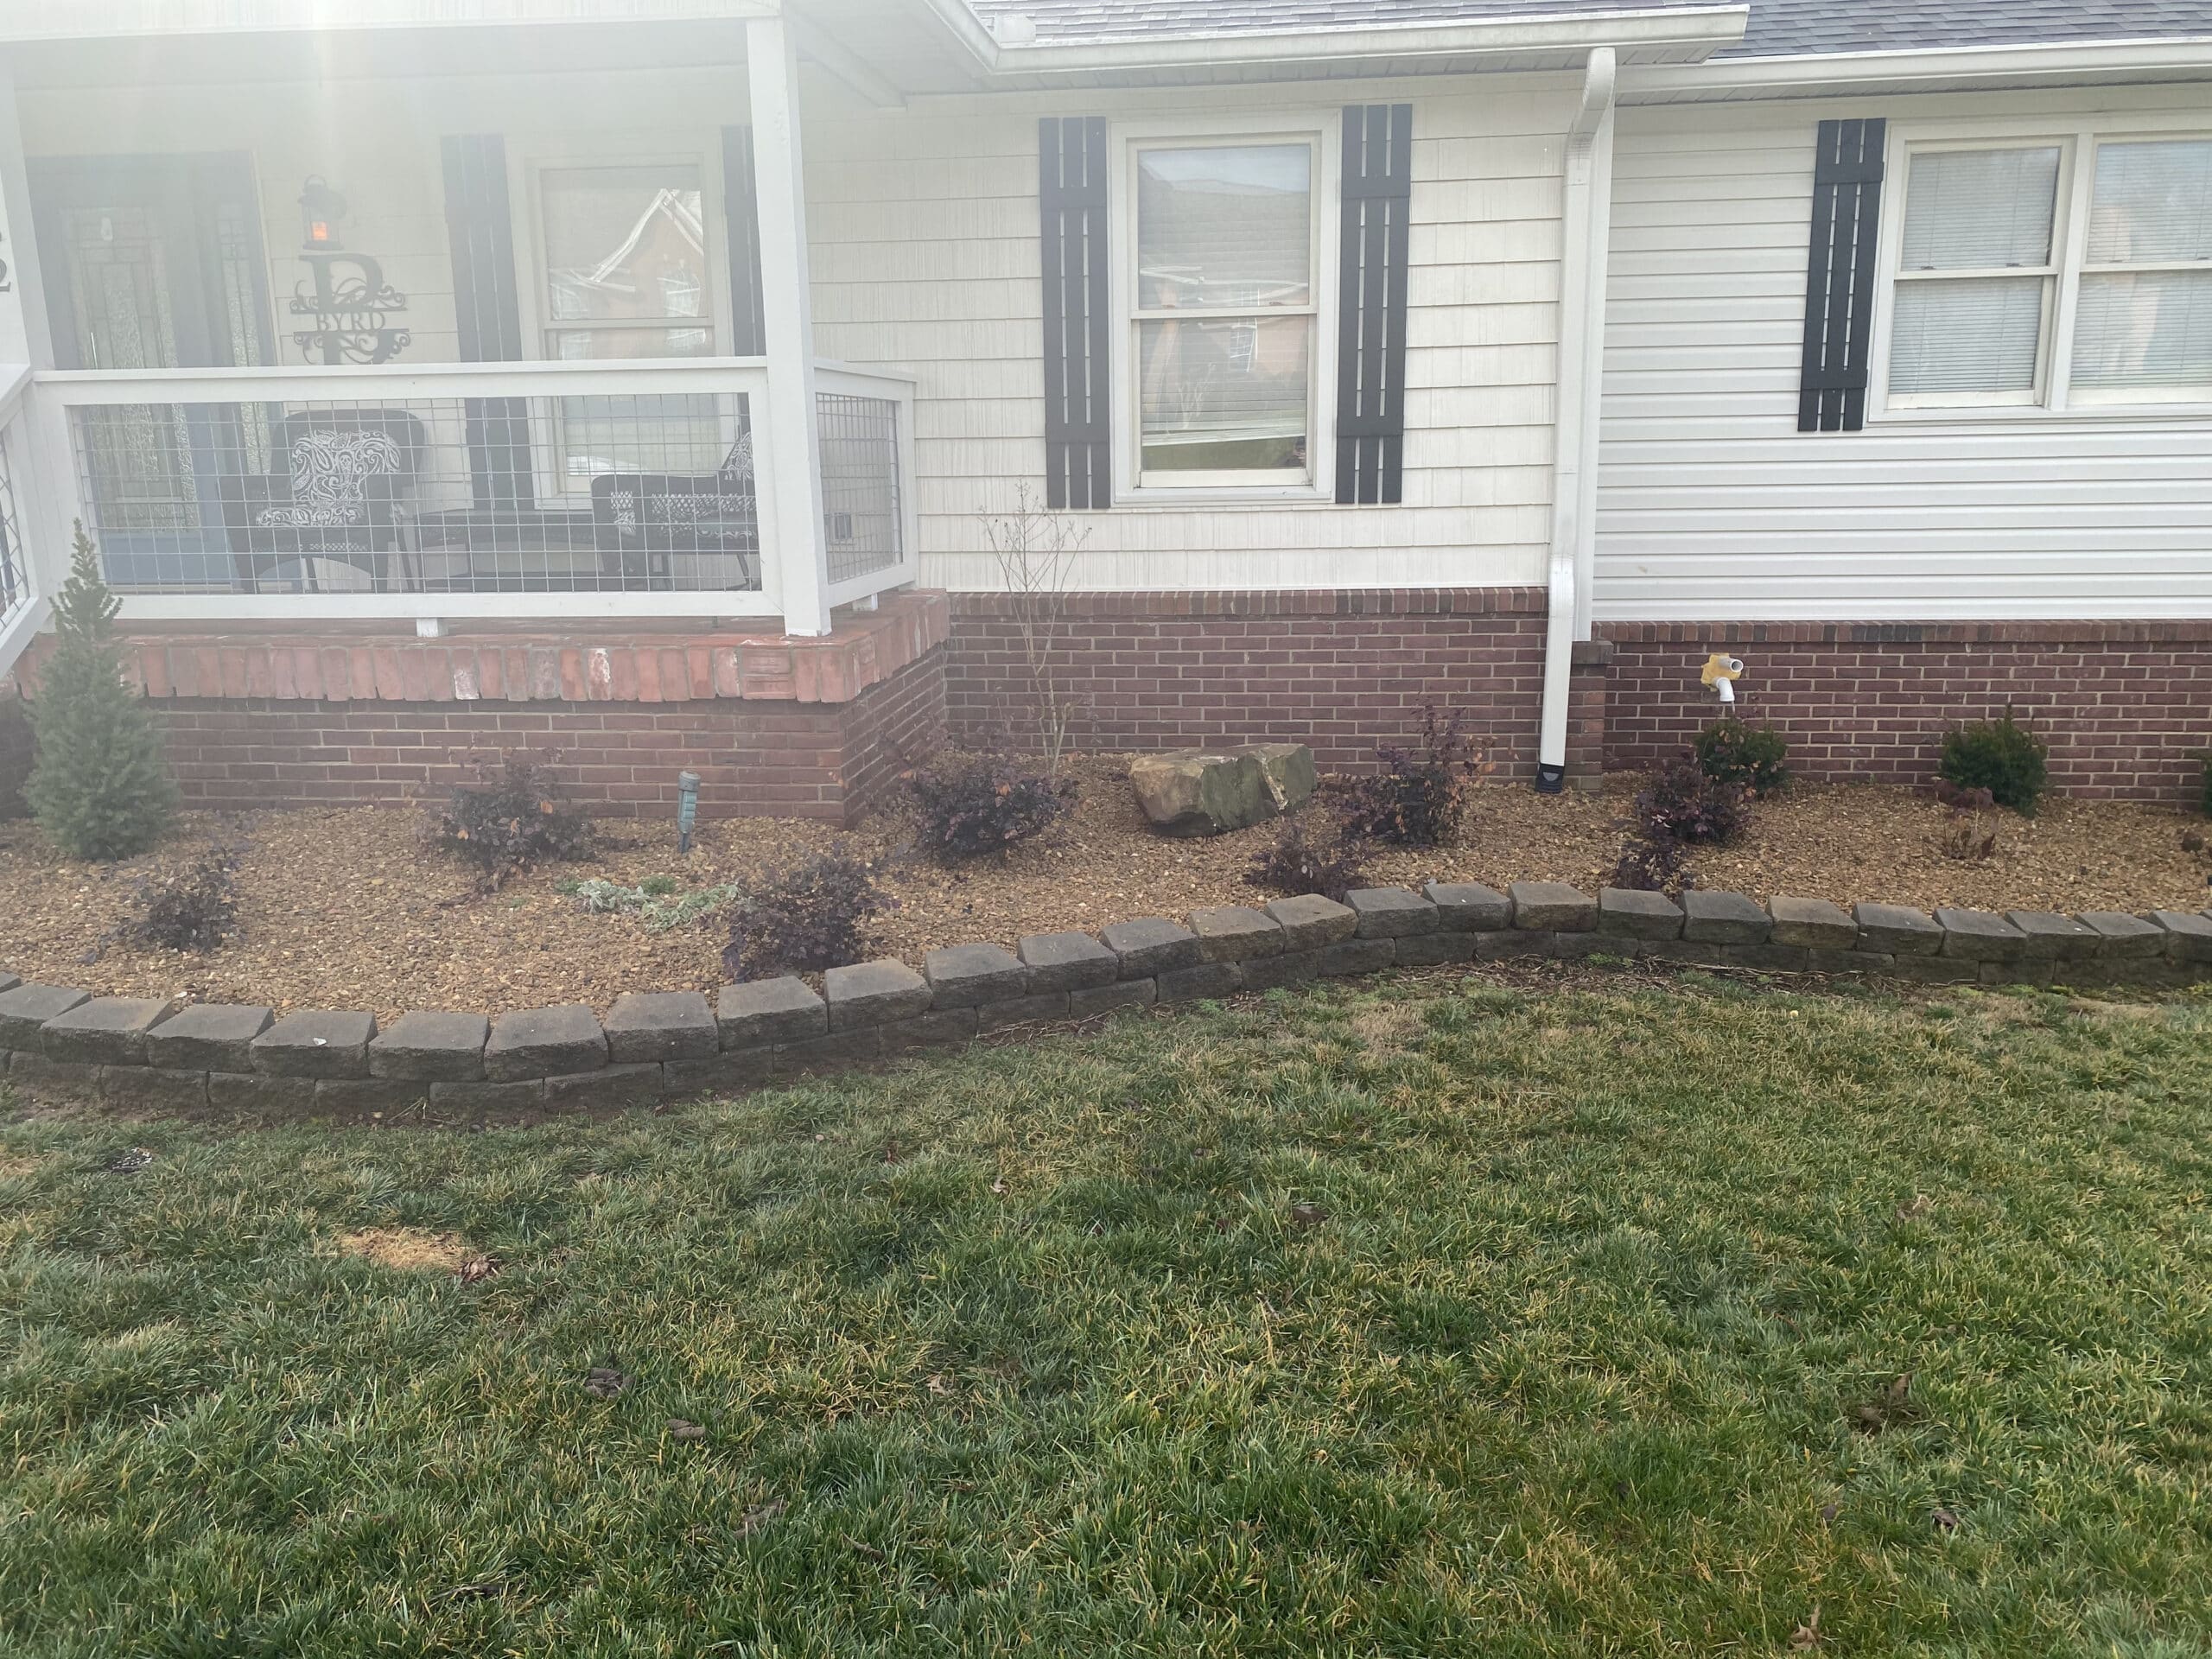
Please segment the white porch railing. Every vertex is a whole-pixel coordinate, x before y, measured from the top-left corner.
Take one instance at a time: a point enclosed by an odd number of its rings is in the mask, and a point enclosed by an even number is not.
[[[30,456],[33,435],[27,416],[30,379],[29,371],[19,371],[0,391],[0,677],[6,674],[44,618],[49,602],[34,566],[24,531],[36,522],[35,514],[26,510],[24,487],[31,478]]]
[[[83,518],[129,622],[776,616],[806,585],[838,606],[915,580],[911,379],[824,365],[816,371],[823,508],[815,546],[780,545],[774,491],[788,479],[767,410],[764,359],[652,361],[36,374],[31,394],[48,427],[44,453],[67,457],[50,524]]]

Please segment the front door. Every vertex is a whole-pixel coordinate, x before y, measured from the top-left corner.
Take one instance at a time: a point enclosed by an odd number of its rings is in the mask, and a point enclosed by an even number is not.
[[[29,168],[58,363],[62,368],[127,371],[265,365],[274,359],[273,327],[251,161],[242,155],[34,159]],[[149,404],[92,408],[79,411],[83,486],[111,580],[139,587],[228,585],[231,569],[219,480],[267,470],[265,421],[233,405]]]

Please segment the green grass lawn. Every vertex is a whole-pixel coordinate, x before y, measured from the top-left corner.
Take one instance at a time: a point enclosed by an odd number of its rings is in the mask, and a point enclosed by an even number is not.
[[[1943,1001],[1591,981],[1547,991],[1437,977],[1284,996],[655,1116],[487,1133],[223,1129],[0,1115],[0,1653],[52,1656],[1160,1654],[1163,1655],[2088,1654],[2177,1659],[2212,1649],[2212,1007],[2113,1008],[1966,993]],[[369,1228],[453,1232],[501,1264],[481,1283],[349,1255],[339,1241]],[[611,1399],[585,1387],[598,1365],[636,1379]],[[156,1154],[136,1175],[103,1167],[134,1143]]]

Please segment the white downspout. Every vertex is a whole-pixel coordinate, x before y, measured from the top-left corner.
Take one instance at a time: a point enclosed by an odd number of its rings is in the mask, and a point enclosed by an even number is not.
[[[1602,372],[1617,62],[1614,48],[1601,46],[1590,54],[1580,104],[1568,133],[1565,166],[1553,515],[1548,572],[1549,606],[1536,787],[1541,793],[1560,793],[1565,787],[1570,684],[1574,643],[1590,637],[1594,543],[1593,529]]]

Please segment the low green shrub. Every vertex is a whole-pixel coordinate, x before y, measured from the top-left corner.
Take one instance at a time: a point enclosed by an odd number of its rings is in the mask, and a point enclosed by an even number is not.
[[[14,695],[0,694],[0,821],[27,816],[29,810],[22,792],[32,767],[35,754],[29,719],[22,701]]]
[[[1700,768],[1715,783],[1738,786],[1756,797],[1778,793],[1789,782],[1787,741],[1772,727],[1731,718],[1717,721],[1702,730],[1692,743]]]
[[[732,883],[686,891],[679,890],[674,877],[655,874],[633,887],[597,878],[559,883],[558,891],[576,899],[590,913],[632,915],[649,931],[668,931],[689,924],[704,921],[737,899],[744,889]]]
[[[2009,710],[1999,720],[1970,722],[1952,728],[1945,734],[1939,774],[1942,780],[1960,790],[1986,789],[1995,804],[2029,817],[2035,813],[2047,781],[2048,747],[2017,721]]]

